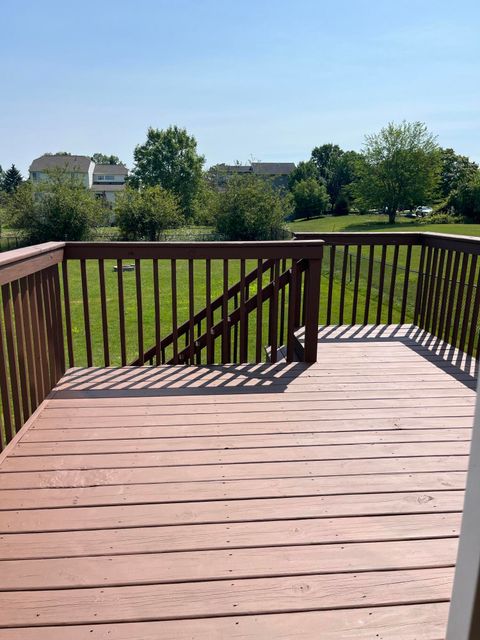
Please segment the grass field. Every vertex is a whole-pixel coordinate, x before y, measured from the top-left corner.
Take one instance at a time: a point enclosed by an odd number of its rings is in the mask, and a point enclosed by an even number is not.
[[[430,231],[468,235],[480,235],[480,225],[467,224],[445,225],[424,225],[406,218],[400,218],[395,225],[389,225],[385,216],[369,216],[352,215],[340,217],[328,217],[306,221],[300,220],[290,225],[291,230],[318,231],[403,231],[411,230]],[[69,268],[70,291],[73,334],[76,358],[75,365],[86,365],[85,333],[83,315],[82,290],[78,263],[72,262]],[[103,344],[101,320],[98,267],[96,261],[87,261],[87,268],[94,365],[103,365]],[[120,351],[117,276],[113,269],[115,261],[105,261],[111,364],[120,365]],[[125,272],[124,276],[126,328],[128,362],[138,356],[138,334],[135,272]],[[154,345],[155,329],[152,262],[145,259],[142,263],[141,279],[142,287],[144,344],[146,349]],[[161,332],[163,336],[172,330],[172,307],[170,277],[170,262],[160,261]],[[178,319],[180,323],[188,319],[189,306],[188,291],[188,263],[179,259],[177,263],[178,293]],[[348,258],[347,280],[344,305],[344,323],[350,323],[352,314],[354,275],[356,253],[352,251]],[[339,319],[341,274],[343,261],[343,249],[337,248],[333,288],[333,311],[331,322],[336,323]],[[395,289],[394,322],[399,322],[400,316],[406,249],[402,247],[399,253],[398,269]],[[205,262],[197,261],[195,269],[195,312],[205,307]],[[413,322],[414,297],[419,259],[419,248],[413,248],[406,322]],[[359,313],[357,321],[362,323],[367,279],[367,250],[362,253],[358,300]],[[393,248],[388,248],[381,321],[387,322],[387,304],[391,283],[391,265],[393,258]],[[322,301],[319,319],[320,325],[326,322],[326,299],[329,271],[329,250],[326,248],[323,266],[322,289]],[[379,248],[377,247],[370,309],[368,321],[374,323],[377,317]],[[212,298],[220,295],[223,289],[222,262],[212,261]],[[256,317],[252,312],[249,327],[249,360],[254,359]],[[239,263],[233,259],[230,263],[229,280],[230,285],[239,280]],[[262,344],[267,342],[268,305],[264,305]],[[252,261],[247,267],[247,271],[256,267]],[[254,294],[256,289],[254,284],[250,289],[250,295]],[[220,358],[219,347],[216,352],[216,359]],[[220,321],[220,311],[214,319]],[[264,283],[268,280],[265,274]]]

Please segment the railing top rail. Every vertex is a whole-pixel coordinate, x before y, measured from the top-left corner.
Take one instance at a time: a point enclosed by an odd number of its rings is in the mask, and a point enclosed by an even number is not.
[[[31,274],[60,262],[63,261],[65,242],[49,242],[41,244],[0,253],[0,285],[5,284],[17,279]]]
[[[85,242],[68,242],[65,246],[65,259],[130,259],[141,258],[150,259],[154,258],[161,259],[274,259],[284,258],[306,259],[319,257],[319,249],[324,243],[322,240],[297,241],[231,242]]]
[[[294,237],[299,241],[312,241],[318,239],[324,240],[327,245],[331,244],[338,245],[354,244],[359,245],[394,245],[398,244],[407,245],[422,244],[422,232],[294,232]]]

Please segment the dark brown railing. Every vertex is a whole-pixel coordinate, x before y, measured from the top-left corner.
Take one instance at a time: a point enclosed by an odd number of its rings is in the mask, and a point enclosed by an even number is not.
[[[1,445],[8,443],[64,373],[67,366],[101,366],[278,362],[280,358],[313,362],[317,359],[317,325],[412,323],[478,358],[480,302],[480,241],[473,238],[425,233],[327,233],[323,234],[297,234],[297,240],[286,242],[230,243],[50,243],[0,254],[0,393],[3,423]],[[297,341],[297,329],[304,327],[305,343]]]

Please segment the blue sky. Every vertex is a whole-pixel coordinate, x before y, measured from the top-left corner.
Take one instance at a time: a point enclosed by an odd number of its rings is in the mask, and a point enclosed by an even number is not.
[[[328,0],[221,0],[81,1],[2,2],[0,36],[0,165],[7,168],[13,161],[24,173],[32,159],[44,152],[63,150],[81,154],[114,153],[131,166],[134,146],[144,140],[147,127],[185,126],[195,137],[208,165],[223,161],[296,161],[307,158],[315,145],[333,141],[345,148],[360,149],[364,135],[377,130],[389,121],[424,120],[443,146],[450,146],[480,162],[480,3],[476,0]]]

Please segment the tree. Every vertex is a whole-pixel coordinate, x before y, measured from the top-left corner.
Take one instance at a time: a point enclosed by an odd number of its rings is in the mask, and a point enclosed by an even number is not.
[[[345,152],[337,145],[329,143],[314,148],[311,157],[311,162],[315,165],[317,172],[317,178],[325,183],[333,210],[343,191],[342,200],[345,201],[345,188],[355,180],[356,176],[356,158],[358,154],[352,151]]]
[[[64,171],[56,170],[49,172],[50,176],[48,182],[34,183],[27,181],[21,184],[10,197],[7,206],[7,214],[10,226],[20,230],[28,242],[35,243],[48,241],[79,240],[84,240],[90,237],[92,229],[105,223],[107,211],[100,201],[77,179]]]
[[[283,226],[286,218],[291,214],[293,209],[291,197],[282,195],[279,191],[274,189],[270,182],[253,175],[232,176],[226,185],[225,191],[219,194],[218,211],[216,217],[216,230],[230,240],[270,240],[282,238],[283,233]]]
[[[314,178],[309,178],[298,182],[293,186],[292,193],[295,204],[295,216],[309,219],[323,214],[330,207],[330,200],[325,185],[320,183]]]
[[[289,176],[289,189],[292,190],[297,183],[302,181],[312,179],[317,180],[318,176],[317,168],[314,162],[310,160],[306,162],[301,160]]]
[[[3,190],[3,183],[5,175],[5,173],[3,169],[0,164],[0,190]]]
[[[447,198],[463,184],[467,183],[475,175],[478,170],[478,165],[465,156],[457,154],[450,148],[440,149],[441,162],[440,181],[439,187],[442,197]]]
[[[117,197],[114,207],[117,223],[124,238],[128,240],[141,240],[158,241],[165,229],[180,227],[185,222],[177,199],[174,194],[159,186],[151,187],[144,187],[139,190],[128,187]]]
[[[2,182],[2,189],[6,192],[11,194],[11,193],[15,192],[23,180],[21,173],[20,173],[13,163],[12,165],[4,174]]]
[[[363,152],[363,162],[358,165],[360,174],[354,189],[360,201],[368,206],[383,209],[388,214],[390,223],[394,223],[399,206],[411,208],[429,203],[432,199],[439,182],[440,168],[440,156],[435,137],[428,132],[426,125],[420,122],[409,123],[404,121],[398,125],[390,123],[378,133],[366,136]]]
[[[178,198],[182,210],[187,220],[194,216],[194,209],[193,205],[202,181],[202,169],[205,159],[197,153],[197,143],[194,137],[189,135],[186,130],[173,125],[165,130],[149,128],[147,134],[147,139],[145,143],[136,147],[134,153],[135,166],[129,178],[130,185],[134,187],[147,186],[159,186],[173,192]]]
[[[461,184],[455,193],[453,193],[449,201],[449,203],[454,209],[456,213],[467,218],[471,221],[476,222],[480,222],[480,171],[477,170],[475,174],[471,177],[469,181]]]
[[[94,153],[91,157],[92,161],[93,161],[97,164],[125,165],[116,155],[107,155],[100,153]]]

